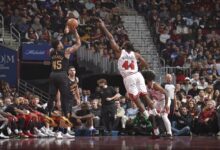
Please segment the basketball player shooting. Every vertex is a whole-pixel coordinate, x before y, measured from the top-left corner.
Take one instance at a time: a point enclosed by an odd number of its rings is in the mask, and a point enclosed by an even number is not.
[[[72,19],[67,21],[67,24],[64,32],[67,34],[68,33],[72,33],[75,35],[76,41],[72,46],[65,49],[64,50],[64,46],[62,42],[58,40],[54,40],[51,45],[53,49],[50,52],[51,63],[52,71],[50,74],[49,87],[49,93],[50,97],[48,102],[47,105],[49,116],[51,116],[51,112],[53,111],[54,103],[55,98],[58,91],[60,91],[61,99],[61,105],[62,111],[64,116],[68,117],[71,111],[70,106],[71,102],[70,101],[73,96],[71,95],[68,74],[67,76],[67,72],[69,65],[69,61],[70,55],[78,50],[81,45],[80,37],[78,34],[77,29],[78,23],[76,20]]]
[[[138,53],[136,53],[132,50],[134,50],[133,45],[129,42],[125,42],[122,50],[115,41],[111,33],[109,32],[104,23],[101,19],[99,19],[98,24],[98,25],[102,30],[108,38],[110,42],[112,48],[118,61],[118,67],[119,71],[123,78],[123,80],[127,93],[128,94],[130,99],[136,104],[142,114],[147,118],[149,117],[149,113],[148,113],[140,99],[141,98],[146,101],[147,105],[151,108],[154,113],[154,115],[157,115],[157,111],[153,108],[153,104],[147,93],[147,89],[145,83],[145,81],[142,75],[138,70],[138,66],[137,61],[141,61],[140,62],[142,66],[147,68],[148,66],[146,62],[142,56]]]

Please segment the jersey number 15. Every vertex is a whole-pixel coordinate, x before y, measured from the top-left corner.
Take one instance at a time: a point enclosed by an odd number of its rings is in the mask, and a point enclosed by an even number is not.
[[[53,61],[52,64],[54,70],[58,70],[62,69],[62,65],[61,60],[56,60],[58,61]]]

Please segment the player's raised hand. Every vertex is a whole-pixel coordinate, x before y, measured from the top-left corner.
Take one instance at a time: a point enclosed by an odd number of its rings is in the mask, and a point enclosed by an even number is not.
[[[71,31],[70,30],[68,26],[66,26],[64,30],[64,33],[67,34]]]
[[[105,27],[105,24],[103,20],[99,18],[98,21],[98,26],[102,28]]]

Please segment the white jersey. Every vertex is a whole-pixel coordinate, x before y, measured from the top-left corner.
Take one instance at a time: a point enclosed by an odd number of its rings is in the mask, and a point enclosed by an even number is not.
[[[120,73],[124,78],[128,76],[138,72],[138,67],[137,60],[135,56],[135,53],[132,51],[129,53],[123,49],[121,52],[121,55],[119,59],[118,60],[118,69]]]

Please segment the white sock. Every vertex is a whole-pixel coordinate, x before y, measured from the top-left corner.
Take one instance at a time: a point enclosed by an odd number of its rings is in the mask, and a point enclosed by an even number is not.
[[[172,135],[171,126],[171,124],[168,118],[168,114],[167,113],[163,113],[162,116],[163,121],[166,129],[167,133],[168,134]]]
[[[159,115],[156,109],[155,108],[151,110],[152,114],[155,116]]]
[[[67,131],[71,131],[71,128],[69,127],[67,127]]]
[[[8,127],[7,126],[7,131],[8,135],[11,135],[12,132],[10,128]]]
[[[15,134],[18,134],[19,133],[18,129],[16,129],[14,130]]]
[[[148,118],[149,118],[149,114],[147,110],[146,109],[143,113],[144,116]]]

